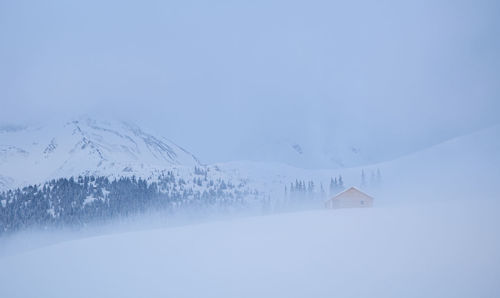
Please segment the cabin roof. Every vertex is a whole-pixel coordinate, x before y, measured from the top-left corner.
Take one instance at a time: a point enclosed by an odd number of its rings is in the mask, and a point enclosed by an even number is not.
[[[351,187],[337,194],[331,198],[330,198],[326,201],[333,200],[337,199],[341,197],[346,193],[349,192],[354,191],[366,197],[373,199],[373,197],[372,197],[355,187]]]

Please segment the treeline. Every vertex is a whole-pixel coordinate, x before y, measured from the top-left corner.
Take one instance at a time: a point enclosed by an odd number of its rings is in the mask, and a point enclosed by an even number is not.
[[[329,194],[331,196],[335,195],[345,189],[343,179],[341,175],[339,175],[337,179],[337,177],[333,178],[330,179]]]
[[[321,202],[330,196],[332,196],[344,190],[344,184],[342,176],[330,178],[330,184],[326,187],[321,183],[316,183],[312,180],[307,181],[305,180],[297,180],[284,187],[284,200],[278,204],[280,204],[279,208],[284,210],[298,208],[306,206],[322,206]]]
[[[189,180],[177,176],[172,172],[168,172],[162,175],[154,182],[148,182],[142,178],[127,177],[111,180],[105,177],[86,176],[74,178],[62,178],[50,181],[41,185],[33,185],[0,193],[0,234],[12,232],[32,227],[42,228],[57,227],[79,227],[84,226],[92,222],[105,221],[118,217],[125,217],[148,211],[165,211],[168,215],[180,210],[206,210],[215,209],[219,211],[234,208],[243,208],[246,202],[245,198],[249,196],[257,197],[257,191],[251,191],[242,183],[235,185],[220,178],[216,179],[208,179],[206,171],[198,169],[193,178]]]

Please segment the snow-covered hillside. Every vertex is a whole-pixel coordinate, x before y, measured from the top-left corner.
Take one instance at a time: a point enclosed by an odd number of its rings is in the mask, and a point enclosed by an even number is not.
[[[462,200],[453,204],[435,203],[427,205],[361,209],[323,210],[246,218],[177,227],[108,235],[65,242],[14,255],[0,257],[0,297],[7,297],[218,297],[408,297],[498,297],[500,293],[498,278],[500,274],[500,240],[497,229],[500,224],[498,201],[478,199],[478,205]],[[31,241],[36,241],[38,235],[28,235]]]
[[[500,178],[500,124],[470,134],[455,138],[420,151],[391,161],[351,168],[317,170],[299,168],[280,163],[269,163],[242,161],[218,164],[218,168],[233,176],[247,177],[249,185],[270,193],[273,198],[281,198],[284,194],[284,188],[297,179],[306,181],[313,180],[316,184],[316,191],[322,184],[326,191],[331,178],[342,175],[346,186],[356,186],[378,196],[377,204],[391,204],[397,201],[415,199],[422,200],[433,194],[444,193],[448,194],[452,193],[457,197],[468,197],[480,190],[482,194],[491,197],[497,194],[496,186]],[[382,176],[380,182],[374,183],[374,178],[379,170]],[[365,183],[361,182],[363,171],[365,175]]]
[[[100,121],[82,117],[75,120],[64,122],[55,122],[49,125],[29,127],[19,126],[6,126],[0,127],[0,190],[15,186],[22,186],[29,183],[40,183],[53,178],[83,175],[108,176],[134,176],[147,177],[175,166],[184,166],[193,168],[201,165],[197,158],[170,140],[147,133],[134,124],[116,121]]]

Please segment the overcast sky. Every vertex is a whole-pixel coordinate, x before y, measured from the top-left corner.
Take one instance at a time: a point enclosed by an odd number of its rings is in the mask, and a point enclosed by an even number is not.
[[[189,149],[208,162],[247,158],[246,145],[270,140],[291,139],[323,147],[353,142],[371,149],[384,144],[406,150],[413,146],[420,146],[500,122],[500,1],[493,1],[248,1],[83,1],[0,1],[0,122],[26,122],[83,113],[131,120],[150,127]]]

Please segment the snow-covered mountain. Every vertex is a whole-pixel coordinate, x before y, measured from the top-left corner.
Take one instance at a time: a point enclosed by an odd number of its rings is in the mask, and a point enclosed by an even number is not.
[[[315,181],[316,191],[322,185],[326,191],[331,178],[342,175],[345,185],[360,187],[378,197],[377,204],[384,203],[392,203],[396,200],[402,200],[407,201],[411,199],[422,200],[438,193],[454,194],[456,198],[474,196],[480,189],[482,194],[491,197],[497,193],[495,187],[500,178],[500,124],[473,133],[454,138],[411,154],[385,162],[346,168],[322,169],[307,169],[296,167],[281,163],[238,161],[217,164],[218,168],[226,174],[237,177],[246,177],[250,186],[269,193],[274,198],[281,198],[284,193],[284,187],[289,185],[297,179],[307,181]],[[375,187],[374,179],[380,170],[382,177],[382,184]],[[365,183],[362,182],[362,172],[365,176]]]
[[[17,126],[0,126],[0,190],[32,183],[41,183],[53,178],[87,175],[115,177],[136,175],[145,178],[157,177],[167,170],[176,169],[176,175],[189,182],[195,178],[194,167],[202,166],[197,158],[185,150],[167,139],[153,135],[130,123],[115,121],[100,121],[87,118],[81,118],[62,123],[35,127]],[[386,162],[347,168],[338,168],[318,170],[301,168],[288,165],[284,162],[267,162],[237,161],[204,166],[212,180],[223,179],[238,184],[242,183],[251,188],[270,195],[274,199],[280,199],[284,194],[284,188],[297,179],[315,182],[317,192],[322,185],[326,190],[331,178],[342,175],[346,186],[361,186],[361,172],[364,171],[369,188],[373,176],[379,169],[382,173],[384,188],[394,193],[397,189],[408,190],[415,186],[416,181],[430,191],[439,189],[441,180],[450,185],[450,180],[457,182],[457,190],[468,185],[473,188],[477,185],[486,186],[491,184],[491,180],[500,177],[499,167],[500,161],[499,125],[447,141],[412,154]],[[296,144],[289,149],[298,154],[303,154],[308,149]],[[351,154],[359,154],[354,148]]]
[[[291,137],[281,138],[261,137],[263,138],[253,138],[242,142],[237,151],[250,160],[265,162],[282,163],[301,168],[319,169],[336,168],[336,169],[345,168],[376,162],[388,157],[376,155],[368,149],[354,143],[342,143],[326,145],[305,139]],[[390,156],[397,156],[395,153]]]
[[[146,177],[173,167],[183,166],[193,168],[201,165],[199,160],[192,154],[169,140],[146,132],[139,127],[131,123],[116,121],[102,121],[84,117],[65,122],[53,123],[41,126],[0,126],[0,190],[29,183],[39,183],[53,178],[83,175],[120,176],[129,176],[133,175]]]

